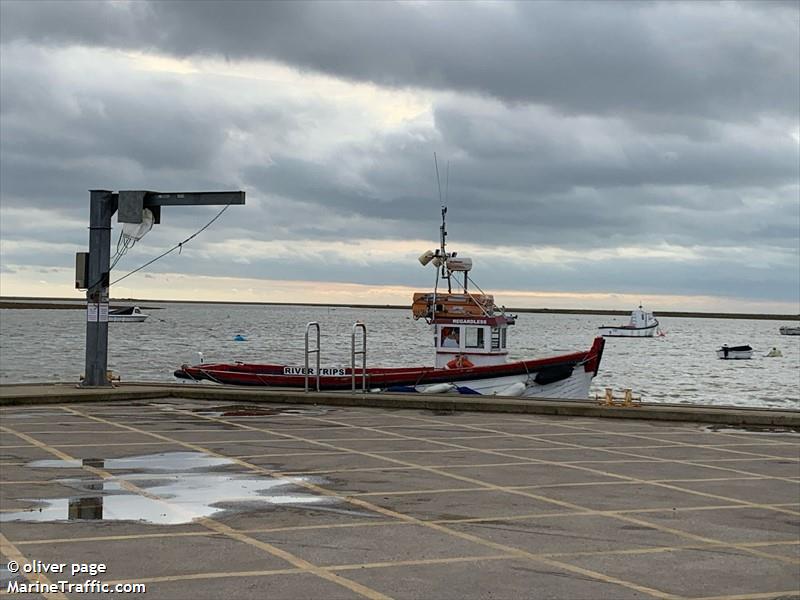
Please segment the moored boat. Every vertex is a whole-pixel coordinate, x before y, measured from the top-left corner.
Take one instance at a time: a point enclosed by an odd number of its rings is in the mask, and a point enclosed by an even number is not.
[[[645,311],[640,303],[639,308],[632,311],[630,319],[628,323],[624,325],[604,325],[599,327],[599,333],[604,337],[653,337],[658,327],[659,323],[652,312]]]
[[[129,307],[126,307],[114,309],[108,312],[108,322],[142,322],[146,320],[149,315],[141,312],[141,309],[137,306],[133,306]]]
[[[731,346],[725,344],[716,351],[717,357],[721,359],[751,359],[753,350],[751,346],[747,345]]]
[[[591,382],[598,372],[605,341],[597,336],[588,350],[550,357],[507,362],[507,329],[516,323],[516,317],[497,307],[491,295],[470,291],[472,261],[446,249],[445,217],[447,209],[443,205],[439,250],[425,252],[419,259],[424,266],[430,263],[436,268],[436,283],[433,292],[413,294],[412,313],[415,319],[423,319],[434,329],[435,365],[431,366],[357,368],[355,361],[355,325],[353,337],[353,361],[350,367],[314,367],[303,365],[231,363],[184,365],[173,373],[178,378],[227,384],[308,389],[310,377],[319,390],[352,390],[358,387],[378,392],[408,392],[514,396],[528,398],[588,399]]]
[[[781,326],[779,329],[779,333],[782,335],[800,335],[800,326]]]

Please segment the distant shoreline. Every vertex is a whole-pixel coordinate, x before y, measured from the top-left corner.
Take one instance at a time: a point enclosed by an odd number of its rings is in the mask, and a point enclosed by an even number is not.
[[[299,307],[410,310],[410,305],[376,304],[351,304],[288,302],[249,302],[215,301],[159,300],[119,298],[110,300],[111,306],[136,305],[147,310],[157,310],[161,307],[147,306],[147,303],[157,303],[265,306],[294,306]],[[0,309],[44,309],[55,310],[70,309],[74,310],[85,308],[85,300],[68,298],[43,298],[8,297],[0,299]],[[730,319],[774,320],[800,321],[800,314],[717,313],[685,311],[657,311],[657,317],[707,318]],[[587,309],[527,308],[506,308],[506,312],[515,313],[625,316],[630,315],[631,310]]]

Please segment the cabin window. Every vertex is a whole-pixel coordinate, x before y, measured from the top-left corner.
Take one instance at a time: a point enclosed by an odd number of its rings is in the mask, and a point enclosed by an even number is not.
[[[484,348],[484,329],[481,327],[467,327],[465,333],[465,348]]]
[[[491,346],[492,350],[499,350],[500,348],[501,339],[500,328],[492,328],[491,333]]]
[[[442,327],[440,339],[440,348],[460,348],[460,329],[457,327]]]
[[[502,330],[501,328],[501,348],[505,349],[506,348],[507,334],[507,329],[503,328]]]

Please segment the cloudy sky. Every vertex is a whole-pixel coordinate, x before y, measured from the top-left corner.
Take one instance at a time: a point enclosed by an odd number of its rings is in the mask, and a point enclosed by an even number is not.
[[[433,157],[449,166],[448,215],[451,248],[474,258],[473,279],[507,306],[630,308],[641,299],[655,310],[685,309],[800,313],[800,2],[312,2],[22,2],[0,1],[0,294],[7,295],[81,297],[73,288],[74,253],[88,248],[88,188],[167,191],[246,190],[247,206],[235,206],[183,249],[111,288],[115,297],[274,301],[403,303],[432,284],[433,270],[420,267],[415,257],[437,243],[440,210]],[[114,280],[189,236],[218,212],[214,207],[164,208],[161,223],[128,253],[111,275]]]

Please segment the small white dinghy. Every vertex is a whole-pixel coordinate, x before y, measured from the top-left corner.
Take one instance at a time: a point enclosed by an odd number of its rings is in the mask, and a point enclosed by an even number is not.
[[[781,326],[779,329],[779,333],[782,335],[800,335],[800,326]]]
[[[721,348],[716,351],[718,358],[730,360],[733,359],[751,359],[752,357],[753,350],[751,346],[747,345],[734,346],[730,347],[725,343]]]
[[[141,312],[140,308],[137,306],[128,307],[120,308],[109,311],[108,320],[110,322],[142,322],[146,320],[149,315]]]

